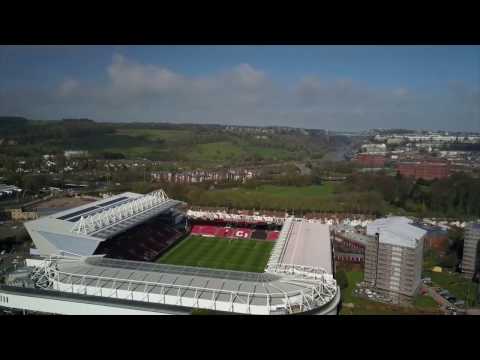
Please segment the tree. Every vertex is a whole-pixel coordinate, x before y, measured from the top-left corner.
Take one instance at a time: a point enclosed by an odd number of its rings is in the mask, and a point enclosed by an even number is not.
[[[464,230],[460,228],[454,228],[452,227],[448,229],[448,236],[449,244],[448,253],[450,254],[454,254],[457,258],[461,259],[463,255],[464,235]]]
[[[348,278],[345,271],[343,270],[339,270],[336,274],[336,279],[338,286],[342,289],[344,289],[348,287]]]

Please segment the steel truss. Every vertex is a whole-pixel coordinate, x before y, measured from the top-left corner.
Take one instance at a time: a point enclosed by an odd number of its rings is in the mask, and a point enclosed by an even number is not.
[[[281,263],[287,247],[288,242],[292,235],[294,228],[293,224],[294,218],[289,216],[285,221],[281,231],[277,240],[276,241],[271,253],[269,260],[267,264],[267,269],[272,266],[276,264]]]
[[[169,199],[166,193],[160,189],[116,207],[111,208],[92,215],[89,215],[85,217],[82,216],[72,227],[71,232],[82,235],[88,235],[127,220],[133,217],[164,204]]]
[[[323,269],[319,268],[286,264],[274,264],[267,271],[281,276],[279,280],[272,281],[268,285],[277,291],[273,292],[260,289],[256,292],[240,291],[241,282],[236,290],[227,290],[222,287],[216,288],[210,288],[198,286],[176,284],[172,282],[167,283],[97,275],[78,274],[60,271],[57,262],[53,260],[45,261],[44,266],[37,269],[32,278],[40,288],[87,294],[87,288],[90,287],[89,295],[126,299],[142,298],[141,301],[168,304],[185,305],[194,308],[201,308],[250,314],[259,313],[258,309],[253,309],[251,303],[253,298],[263,297],[265,300],[261,306],[266,308],[264,313],[293,313],[307,311],[322,307],[334,299],[338,290],[335,279]],[[287,291],[275,285],[281,283],[296,285],[296,289]],[[272,298],[283,298],[283,305],[271,305]],[[228,300],[219,300],[219,295],[227,295]],[[200,295],[209,294],[208,298],[202,297],[203,306],[200,302]],[[243,305],[243,311],[234,305]],[[190,292],[190,296],[184,296],[185,292]],[[126,289],[118,289],[126,285]],[[205,307],[205,300],[209,305]]]

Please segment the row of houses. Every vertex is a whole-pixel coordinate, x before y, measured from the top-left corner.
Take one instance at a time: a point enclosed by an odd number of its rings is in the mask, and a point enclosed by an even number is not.
[[[173,183],[191,183],[214,182],[244,182],[258,175],[253,170],[241,169],[236,170],[217,170],[207,171],[201,170],[178,172],[162,171],[156,172],[152,172],[151,175],[153,181],[157,181]]]

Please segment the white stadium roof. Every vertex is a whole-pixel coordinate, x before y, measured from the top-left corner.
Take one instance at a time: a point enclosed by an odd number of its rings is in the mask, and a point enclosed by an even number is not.
[[[47,216],[31,221],[26,222],[25,226],[36,246],[43,255],[57,254],[62,255],[87,256],[92,254],[101,242],[145,221],[181,203],[180,201],[169,199],[164,192],[160,190],[145,195],[127,192],[118,195]]]
[[[392,216],[393,217],[382,218],[378,219],[367,225],[367,235],[374,236],[377,232],[379,235],[379,242],[399,246],[413,248],[417,247],[417,241],[421,239],[427,232],[426,230],[414,225],[412,221],[406,217]]]
[[[273,249],[267,268],[274,264],[280,263],[287,264],[293,264],[305,266],[319,267],[323,268],[326,272],[332,274],[333,270],[332,265],[332,250],[329,226],[328,224],[324,224],[319,221],[302,219],[290,217],[285,221],[278,239]]]
[[[142,262],[108,259],[98,256],[74,259],[45,260],[43,267],[39,266],[33,277],[39,287],[63,292],[131,300],[169,305],[176,305],[220,311],[248,314],[284,314],[309,311],[331,313],[335,308],[339,299],[339,292],[333,276],[318,268],[278,264],[267,273],[255,273],[149,263]]]

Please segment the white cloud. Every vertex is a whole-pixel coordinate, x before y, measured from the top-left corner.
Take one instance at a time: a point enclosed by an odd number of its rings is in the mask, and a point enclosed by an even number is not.
[[[152,65],[143,65],[130,61],[121,55],[115,53],[112,64],[108,66],[107,70],[111,83],[112,88],[116,91],[124,91],[130,93],[158,92],[171,90],[181,85],[182,77],[167,69]]]
[[[60,96],[68,96],[74,93],[74,91],[78,89],[79,87],[79,82],[73,79],[69,78],[70,79],[66,79],[59,85],[58,92]]]
[[[442,95],[419,94],[404,87],[377,88],[359,83],[351,79],[339,79],[335,81],[327,81],[315,75],[305,76],[289,87],[280,85],[264,71],[250,64],[243,63],[221,72],[206,76],[194,77],[183,75],[159,64],[142,64],[117,53],[105,70],[107,80],[103,83],[87,83],[79,79],[67,78],[51,91],[32,89],[0,92],[0,107],[9,113],[24,114],[34,118],[51,118],[77,115],[99,120],[114,121],[176,121],[200,123],[216,123],[254,125],[283,125],[333,129],[360,129],[378,127],[444,128],[451,129],[463,123],[473,130],[480,130],[478,106],[478,92],[472,91],[464,84],[454,84]],[[456,119],[452,126],[452,118]]]
[[[237,66],[231,71],[230,76],[233,83],[242,87],[249,89],[253,89],[258,87],[262,85],[266,79],[265,73],[262,71],[254,69],[251,65],[244,63]]]

